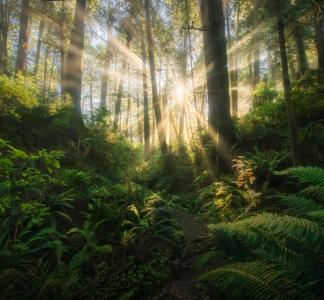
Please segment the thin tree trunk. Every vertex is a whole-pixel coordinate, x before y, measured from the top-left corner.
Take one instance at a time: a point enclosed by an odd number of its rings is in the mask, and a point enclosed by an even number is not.
[[[166,153],[167,151],[166,137],[164,125],[161,116],[161,110],[158,96],[157,85],[155,70],[154,42],[153,40],[152,31],[151,15],[150,8],[150,0],[145,0],[146,24],[147,35],[148,43],[148,48],[150,64],[150,68],[152,87],[152,92],[153,106],[155,114],[156,124],[160,147],[162,153]]]
[[[20,27],[18,44],[18,48],[16,64],[16,73],[20,71],[23,72],[25,71],[27,63],[28,38],[28,29],[29,29],[28,25],[29,15],[29,0],[22,0],[20,19]]]
[[[231,114],[234,118],[238,116],[238,79],[237,60],[236,54],[234,53],[232,58],[231,61],[230,80],[231,88]],[[226,15],[226,24],[228,36],[229,44],[230,45],[232,44],[231,37],[231,33],[229,19],[230,19],[229,8],[229,3],[227,4]],[[240,10],[239,6],[240,4],[238,2],[238,6],[236,20],[237,24],[235,25],[237,26],[236,31],[236,36],[238,37],[239,28],[240,14]]]
[[[35,58],[34,73],[36,76],[38,72],[38,71],[40,55],[42,42],[42,39],[45,27],[45,18],[46,17],[42,16],[40,21],[38,35],[37,46]]]
[[[45,48],[44,61],[44,66],[43,83],[43,91],[42,96],[43,94],[43,99],[45,100],[47,89],[47,81],[48,65],[49,48],[48,44]]]
[[[57,54],[53,53],[53,57],[51,67],[49,79],[49,83],[48,87],[49,91],[52,91],[52,86],[54,66],[55,64],[56,55]]]
[[[139,143],[142,144],[143,144],[143,125],[142,121],[143,119],[141,107],[140,102],[140,97],[138,93],[137,94],[136,102],[137,106],[137,125],[138,135]]]
[[[321,78],[322,81],[324,81],[323,77],[324,71],[324,11],[323,6],[321,6],[318,17],[317,15],[316,18],[316,23],[315,27],[316,31],[316,42],[318,57],[318,70],[322,73]]]
[[[209,112],[208,116],[209,128],[209,132],[212,138],[216,140],[217,148],[217,165],[219,173],[229,172],[232,158],[231,147],[235,140],[234,132],[230,114],[230,106],[229,87],[227,63],[225,28],[223,8],[223,4],[222,0],[201,0],[201,7],[202,24],[205,29],[203,34],[204,40],[205,63],[207,74],[208,102]]]
[[[183,45],[182,62],[182,66],[181,70],[182,72],[181,77],[182,75],[181,82],[184,87],[187,70],[187,37],[187,32],[184,32],[183,41]],[[180,102],[179,107],[180,105],[180,113],[179,132],[179,140],[180,144],[184,142],[184,132],[185,112],[185,103],[186,99],[177,99],[181,101]],[[177,95],[180,96],[184,97],[184,95]]]
[[[60,70],[61,90],[61,96],[63,96],[65,91],[65,79],[66,81],[65,74],[66,76],[65,69],[65,59],[66,54],[65,47],[64,26],[65,22],[65,3],[63,0],[61,4],[62,5],[61,10],[59,26],[59,30],[60,48]]]
[[[67,58],[66,63],[66,83],[65,90],[68,95],[70,95],[73,101],[75,110],[80,119],[82,118],[81,103],[82,74],[82,65],[84,44],[85,30],[85,26],[86,8],[87,0],[77,0],[76,4],[73,28],[71,32],[70,44]]]
[[[296,45],[297,52],[298,66],[298,70],[299,76],[302,76],[308,71],[309,67],[308,61],[305,48],[303,37],[303,33],[301,28],[299,27],[295,30],[294,37]]]
[[[295,166],[301,164],[301,157],[299,145],[298,140],[297,127],[295,121],[294,113],[292,104],[291,99],[291,85],[289,77],[288,64],[287,54],[286,49],[286,43],[284,31],[284,24],[282,20],[280,14],[277,17],[277,22],[279,41],[281,59],[282,73],[283,82],[285,98],[287,116],[290,134],[291,143],[292,149],[292,153],[293,163]]]
[[[253,54],[254,58],[253,69],[253,86],[254,88],[259,84],[260,80],[260,49],[258,43],[255,48]]]
[[[8,0],[3,0],[5,1],[1,1],[0,6],[0,75],[6,73],[7,71],[8,49],[8,39],[9,21],[12,8],[9,4]]]
[[[112,36],[111,29],[111,23],[112,23],[111,19],[110,4],[110,0],[108,3],[108,8],[107,29],[107,36],[106,51],[104,61],[104,65],[102,74],[101,89],[100,108],[106,108],[107,104],[108,80],[108,73],[110,64],[111,54],[110,49],[111,47],[110,40]]]
[[[122,69],[122,77],[120,80],[117,97],[115,108],[115,115],[114,122],[113,126],[115,130],[117,130],[119,125],[121,109],[121,104],[123,95],[124,83],[124,74],[126,73],[126,69],[127,65],[126,62],[123,62]],[[129,50],[131,40],[131,36],[127,36],[127,47]]]
[[[142,22],[141,21],[140,28],[141,43],[142,63],[142,70],[143,92],[143,104],[144,126],[144,157],[147,158],[150,152],[150,122],[149,118],[148,89],[148,85],[147,80],[148,82],[147,73],[147,66],[146,51],[146,47],[144,37]]]
[[[93,78],[92,71],[91,69],[90,80],[89,94],[90,102],[90,112],[92,116],[94,112],[93,96]]]
[[[123,77],[122,77],[119,84],[117,96],[115,108],[114,124],[113,125],[114,129],[117,130],[119,125],[120,116],[121,110],[121,103],[123,95],[123,91],[124,81]],[[126,64],[124,63],[122,67],[123,73],[125,72],[126,68]]]

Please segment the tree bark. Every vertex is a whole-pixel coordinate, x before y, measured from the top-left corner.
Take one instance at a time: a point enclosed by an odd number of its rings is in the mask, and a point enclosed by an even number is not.
[[[20,19],[20,27],[18,44],[18,48],[16,64],[16,73],[20,71],[20,72],[24,72],[26,68],[27,62],[28,39],[28,29],[29,7],[29,0],[22,0]]]
[[[148,47],[150,66],[151,79],[152,87],[152,94],[153,106],[155,115],[157,131],[159,140],[160,149],[162,153],[167,153],[167,148],[166,137],[164,125],[161,116],[161,111],[158,94],[157,88],[157,84],[155,71],[156,71],[155,67],[154,44],[152,33],[151,13],[150,10],[150,0],[145,0],[146,25],[147,37],[148,43]]]
[[[150,122],[149,117],[148,90],[147,65],[146,52],[146,48],[143,29],[142,23],[141,21],[140,28],[141,42],[142,64],[142,71],[143,93],[143,105],[144,127],[144,157],[147,158],[150,152]]]
[[[188,36],[186,31],[184,31],[183,40],[183,49],[181,67],[181,83],[183,87],[185,85],[185,81],[187,70],[187,40]],[[184,133],[185,113],[185,103],[186,99],[178,99],[179,101],[180,110],[179,129],[179,142],[180,144],[184,142]],[[180,95],[183,96],[184,98],[184,95]]]
[[[70,95],[73,101],[74,107],[77,114],[80,118],[82,116],[81,105],[82,72],[83,51],[84,47],[85,27],[86,8],[87,0],[77,0],[76,3],[75,13],[72,31],[71,30],[70,44],[67,57],[66,64],[66,75],[65,90],[68,95]]]
[[[12,5],[9,5],[9,0],[5,0],[0,2],[0,75],[6,73],[7,71],[8,49],[8,39],[9,23],[10,17],[12,10]]]
[[[301,157],[299,145],[298,140],[297,128],[295,120],[293,108],[291,100],[291,85],[289,77],[287,53],[286,48],[286,42],[284,30],[284,24],[282,20],[280,15],[278,13],[277,18],[277,23],[279,42],[281,60],[282,72],[286,109],[288,124],[289,128],[292,151],[293,164],[296,166],[301,164]]]
[[[253,69],[253,87],[255,88],[260,82],[260,49],[258,44],[256,44],[256,48],[254,50],[253,54],[254,58]]]
[[[61,5],[61,10],[59,26],[59,30],[60,48],[60,69],[61,89],[61,96],[63,96],[65,91],[65,82],[66,78],[65,77],[66,73],[65,72],[66,59],[65,40],[64,31],[65,17],[66,19],[65,12],[65,5],[64,1],[62,1]]]
[[[45,49],[44,60],[44,65],[43,82],[43,90],[42,95],[44,100],[45,100],[47,89],[47,83],[48,67],[48,62],[49,50],[49,46],[47,45]]]
[[[301,76],[302,76],[308,71],[309,67],[308,61],[305,48],[303,37],[303,33],[301,28],[299,26],[295,31],[294,36],[296,47],[297,52],[298,68],[298,75]]]
[[[38,35],[37,46],[35,58],[34,73],[36,76],[38,72],[38,71],[40,55],[42,42],[42,39],[45,27],[45,18],[46,17],[42,16],[40,21]]]
[[[316,31],[316,42],[318,57],[318,69],[321,73],[322,75],[321,77],[323,81],[324,67],[324,15],[323,6],[321,6],[318,17],[317,15],[316,18],[316,23],[315,27]]]
[[[223,8],[223,4],[222,0],[201,0],[201,14],[204,31],[204,43],[205,61],[207,76],[208,100],[209,114],[208,112],[209,134],[216,141],[217,149],[217,165],[219,173],[223,173],[230,170],[232,156],[231,151],[231,147],[235,141],[235,137],[232,123],[230,115],[230,104],[229,87],[226,46],[225,27]]]
[[[126,73],[126,69],[127,65],[125,61],[124,62],[122,66],[122,77],[121,77],[118,89],[117,98],[115,108],[115,116],[113,126],[115,130],[117,130],[119,125],[120,119],[121,107],[121,103],[123,95],[124,83],[124,74]],[[129,35],[127,35],[127,47],[129,50],[131,40],[131,36]]]
[[[112,36],[111,27],[112,19],[111,21],[110,2],[109,0],[108,7],[107,28],[107,36],[106,51],[104,61],[104,65],[102,74],[101,87],[101,89],[100,108],[106,108],[107,104],[108,83],[108,74],[110,63],[111,57],[110,46],[111,48],[110,40]]]

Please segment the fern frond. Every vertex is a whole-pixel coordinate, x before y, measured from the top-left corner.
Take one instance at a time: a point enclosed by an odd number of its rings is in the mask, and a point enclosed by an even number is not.
[[[306,219],[289,216],[282,216],[275,214],[267,213],[263,213],[246,219],[229,223],[221,223],[209,226],[210,231],[215,234],[225,238],[235,240],[242,242],[255,249],[258,248],[268,251],[276,257],[286,260],[300,256],[308,252],[318,252],[322,246],[324,235],[322,228],[318,224]]]
[[[305,216],[323,225],[324,225],[324,209],[320,209],[320,210],[311,211],[306,213]]]
[[[278,271],[272,266],[266,264],[260,261],[252,261],[254,262],[236,263],[219,268],[207,273],[200,277],[200,281],[212,289],[220,290],[226,294],[229,299],[256,299],[261,300],[275,299],[280,300],[295,299],[311,299],[312,297],[305,292],[301,291],[298,284],[292,280],[286,277],[284,273]]]
[[[316,167],[311,167],[307,166],[309,167],[296,167],[277,172],[275,172],[275,175],[282,176],[288,176],[297,180],[301,183],[306,183],[314,185],[324,185],[324,169]]]
[[[289,208],[289,210],[293,213],[300,214],[304,213],[308,211],[315,210],[324,209],[324,207],[311,200],[301,196],[297,195],[281,195],[279,201],[281,204]]]
[[[304,195],[309,196],[316,199],[317,200],[322,203],[324,203],[324,185],[311,185],[301,191],[300,193]]]

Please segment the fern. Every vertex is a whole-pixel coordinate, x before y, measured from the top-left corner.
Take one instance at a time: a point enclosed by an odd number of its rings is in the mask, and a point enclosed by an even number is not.
[[[309,167],[296,167],[277,172],[275,172],[275,175],[284,176],[288,176],[297,180],[301,183],[305,183],[315,185],[324,185],[324,169],[323,169],[316,167],[311,167],[307,166]]]
[[[207,273],[200,277],[200,281],[211,288],[215,287],[216,289],[226,293],[229,299],[256,299],[260,300],[275,299],[280,300],[295,299],[312,299],[311,295],[308,294],[300,289],[299,284],[290,279],[282,272],[277,271],[274,267],[266,264],[260,261],[252,261],[254,262],[236,263],[219,268]]]
[[[306,213],[305,215],[306,217],[315,221],[321,224],[322,225],[324,225],[324,209],[320,209],[320,210],[311,211]]]
[[[211,232],[224,238],[242,242],[255,249],[258,248],[263,249],[271,253],[280,260],[289,260],[301,257],[310,251],[316,253],[321,249],[323,241],[323,230],[319,225],[309,220],[290,216],[284,216],[268,213],[263,213],[246,219],[229,223],[222,223],[208,226]]]
[[[318,200],[319,202],[324,203],[324,185],[311,185],[307,187],[300,192],[301,193],[304,195],[309,196]]]
[[[308,211],[314,210],[318,210],[323,208],[322,206],[318,204],[311,200],[301,196],[295,195],[281,195],[280,198],[279,202],[283,205],[289,208],[289,211],[296,214],[302,214]]]

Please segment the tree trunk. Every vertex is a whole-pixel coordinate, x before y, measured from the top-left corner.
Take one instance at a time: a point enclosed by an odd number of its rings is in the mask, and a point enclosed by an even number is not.
[[[43,15],[40,21],[38,34],[37,47],[35,58],[34,73],[36,76],[38,72],[38,71],[40,55],[42,42],[42,39],[45,27],[45,18]]]
[[[106,108],[107,104],[108,81],[108,73],[110,64],[111,54],[110,49],[111,47],[110,40],[112,36],[111,29],[111,24],[112,22],[111,17],[110,6],[110,2],[109,0],[108,7],[107,30],[107,36],[106,51],[104,61],[104,65],[102,74],[101,87],[101,89],[100,108]]]
[[[260,80],[260,49],[258,44],[256,44],[256,47],[253,54],[254,58],[253,69],[253,86],[254,88],[259,84]]]
[[[207,74],[208,102],[209,111],[208,115],[209,131],[210,136],[216,141],[217,149],[217,165],[219,173],[223,173],[230,170],[232,156],[231,153],[231,147],[235,140],[234,132],[230,114],[230,106],[229,87],[227,63],[225,28],[223,8],[223,4],[222,0],[201,0],[201,14],[204,31],[204,42],[205,62]]]
[[[295,40],[297,53],[298,65],[298,70],[299,76],[302,76],[308,71],[309,67],[308,61],[305,48],[303,37],[303,33],[301,28],[299,26],[294,33],[294,38]]]
[[[119,125],[121,109],[121,103],[123,95],[124,83],[124,75],[126,72],[126,66],[127,68],[126,62],[124,62],[122,68],[122,77],[120,80],[117,97],[115,108],[115,115],[114,122],[113,126],[115,130],[117,130]],[[127,36],[127,47],[129,50],[131,40],[131,36]]]
[[[142,144],[143,144],[143,125],[142,121],[143,119],[141,107],[140,102],[140,97],[138,93],[137,96],[136,100],[137,108],[137,125],[138,135],[139,143]]]
[[[23,72],[25,71],[27,63],[27,59],[28,39],[28,29],[29,7],[29,0],[22,0],[21,12],[20,17],[20,27],[18,44],[18,48],[16,64],[16,73],[20,71]]]
[[[320,11],[318,16],[316,16],[316,27],[315,25],[316,31],[316,42],[318,57],[318,69],[322,74],[322,76],[321,77],[323,81],[324,67],[324,14],[323,7],[321,7]]]
[[[154,42],[153,40],[152,31],[151,15],[150,8],[150,0],[145,0],[146,24],[147,35],[148,43],[148,48],[150,64],[150,68],[152,88],[152,95],[153,105],[155,116],[158,136],[159,140],[160,148],[162,153],[166,153],[167,151],[166,137],[164,125],[161,116],[161,110],[158,96],[157,85],[155,70]]]
[[[54,52],[53,55],[51,67],[49,79],[48,89],[51,93],[52,89],[52,86],[54,66],[55,64],[56,55]]]
[[[43,93],[42,91],[43,100],[45,100],[47,88],[47,83],[48,67],[48,62],[49,50],[49,46],[47,45],[45,49],[44,60],[44,65],[43,82]]]
[[[282,20],[280,14],[277,17],[277,22],[279,42],[281,61],[283,82],[285,98],[287,116],[291,142],[293,163],[295,166],[301,164],[301,158],[299,145],[298,140],[297,128],[295,120],[293,108],[291,100],[291,85],[289,77],[287,53],[286,48],[286,43],[284,29],[284,24]]]
[[[5,1],[1,1],[0,6],[0,75],[6,73],[7,71],[8,49],[8,38],[9,22],[12,9],[12,8],[11,4],[10,6],[8,0],[3,0]]]
[[[182,59],[181,66],[182,64],[181,72],[182,70],[181,78],[181,83],[184,87],[185,83],[185,82],[187,70],[187,40],[188,36],[187,35],[187,31],[184,31],[183,40],[183,48]],[[184,133],[185,113],[185,103],[186,99],[177,99],[181,101],[179,101],[180,110],[179,135],[179,142],[180,144],[184,142]],[[177,95],[184,97],[184,92],[183,95]]]
[[[233,53],[233,56],[231,60],[230,80],[231,88],[231,114],[234,118],[238,116],[238,79],[237,60],[236,53]],[[227,4],[226,15],[226,23],[228,38],[229,44],[231,44],[231,38],[232,40],[231,34],[229,18],[230,19],[229,3]],[[238,5],[236,19],[236,37],[238,37],[239,30],[240,14],[240,4],[238,0]]]
[[[117,96],[115,107],[114,123],[113,124],[114,129],[117,130],[119,125],[121,109],[121,103],[123,94],[124,78],[122,77],[119,84]],[[124,63],[122,67],[122,71],[124,75],[126,68],[126,63]]]
[[[65,79],[66,81],[65,74],[65,53],[66,55],[65,46],[64,27],[65,21],[65,4],[63,0],[62,3],[59,26],[59,30],[60,48],[60,69],[61,89],[61,96],[63,96],[65,91]]]
[[[76,5],[73,26],[71,33],[69,50],[66,62],[66,83],[65,90],[68,95],[70,95],[73,101],[75,110],[78,116],[82,117],[81,104],[82,73],[83,50],[84,48],[85,26],[86,8],[87,0],[77,0]]]
[[[148,82],[147,73],[147,66],[146,51],[146,47],[144,38],[143,27],[141,22],[140,27],[141,42],[142,64],[142,70],[143,92],[143,104],[144,126],[144,154],[145,158],[147,158],[150,152],[150,123],[149,117],[148,96],[148,85],[147,80]]]

